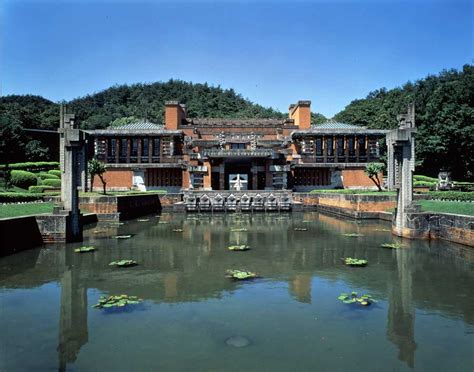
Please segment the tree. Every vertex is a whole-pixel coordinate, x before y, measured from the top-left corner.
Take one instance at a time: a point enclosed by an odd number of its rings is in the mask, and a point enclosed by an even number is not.
[[[365,172],[370,179],[372,180],[377,187],[378,191],[382,191],[381,182],[379,178],[379,174],[383,172],[384,168],[385,168],[383,163],[367,163],[366,166]]]
[[[41,141],[37,140],[32,140],[27,143],[25,147],[25,151],[26,159],[30,161],[35,161],[44,160],[48,159],[49,151],[48,147],[43,147]]]
[[[94,158],[89,161],[88,166],[89,173],[91,178],[91,191],[93,191],[94,176],[95,178],[96,174],[100,179],[102,183],[103,187],[103,193],[105,196],[106,192],[106,182],[103,176],[106,171],[105,165],[101,162],[99,161],[95,158]]]

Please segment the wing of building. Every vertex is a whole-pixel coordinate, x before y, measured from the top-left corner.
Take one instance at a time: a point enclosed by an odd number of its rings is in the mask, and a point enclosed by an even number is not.
[[[370,188],[375,186],[364,173],[366,163],[380,161],[379,141],[386,136],[387,130],[377,130],[331,121],[318,125],[311,125],[311,101],[300,101],[290,106],[288,119],[231,119],[187,118],[185,106],[175,101],[170,101],[166,103],[164,125],[145,121],[99,130],[88,131],[94,140],[94,156],[107,165],[106,179],[109,190],[127,190],[136,188],[144,190],[163,189],[173,192],[184,190],[264,190],[291,189],[297,191],[306,191],[321,188]]]

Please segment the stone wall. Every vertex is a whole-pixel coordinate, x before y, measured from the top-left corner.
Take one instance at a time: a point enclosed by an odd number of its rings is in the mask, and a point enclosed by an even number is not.
[[[431,213],[428,212],[424,213],[407,213],[406,227],[403,232],[404,237],[416,239],[441,239],[470,246],[474,246],[474,217],[461,215]]]
[[[358,212],[369,212],[373,213],[384,212],[396,206],[396,199],[395,195],[391,195],[383,194],[379,195],[349,194],[323,193],[293,193],[293,199],[296,201],[302,202],[305,208],[312,208],[329,211],[332,209],[337,210],[344,210]]]
[[[26,217],[21,217],[4,219],[0,219],[0,257],[35,247],[43,243],[42,237],[36,221],[35,216],[28,216]]]

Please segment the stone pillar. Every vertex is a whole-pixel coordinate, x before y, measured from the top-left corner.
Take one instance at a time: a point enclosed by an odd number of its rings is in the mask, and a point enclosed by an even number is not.
[[[59,133],[62,146],[61,150],[63,161],[61,165],[61,205],[54,208],[52,215],[44,215],[36,217],[39,229],[45,242],[59,242],[82,241],[82,233],[81,214],[79,208],[79,198],[78,189],[81,184],[81,178],[83,169],[80,165],[85,163],[84,158],[84,153],[87,153],[86,148],[85,133],[74,126],[74,115],[66,113],[65,107],[61,105],[61,115]]]
[[[413,135],[416,133],[414,111],[414,105],[408,106],[408,113],[396,116],[399,123],[399,128],[391,131],[387,134],[389,180],[389,186],[397,190],[397,206],[392,223],[392,232],[399,236],[410,237],[407,222],[407,212],[414,208],[412,204],[413,196],[413,191],[412,178],[415,166],[415,140]]]
[[[220,190],[225,190],[225,164],[223,161],[219,169],[219,186]]]
[[[212,189],[211,184],[211,177],[212,173],[211,165],[209,160],[203,162],[203,163],[206,168],[207,166],[207,172],[204,174],[203,179],[203,189],[206,190],[210,190]]]
[[[251,168],[252,182],[252,190],[257,190],[258,188],[258,169],[256,164],[254,163]]]

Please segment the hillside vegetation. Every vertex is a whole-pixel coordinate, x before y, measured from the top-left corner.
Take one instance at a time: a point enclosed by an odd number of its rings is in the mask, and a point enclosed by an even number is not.
[[[404,86],[389,90],[382,88],[372,92],[366,98],[353,101],[333,118],[339,121],[374,128],[393,128],[397,126],[396,115],[405,112],[408,103],[415,102],[416,110],[416,123],[418,130],[416,147],[418,163],[416,172],[435,176],[441,168],[451,170],[455,179],[473,179],[474,135],[474,67],[466,64],[462,70],[443,71],[437,76],[431,75],[415,82],[408,82]],[[233,90],[175,80],[147,84],[120,85],[67,102],[79,125],[85,129],[105,128],[112,123],[116,125],[139,119],[144,119],[163,124],[164,102],[168,100],[177,100],[186,104],[189,117],[219,117],[228,118],[263,117],[284,118],[287,114],[254,103],[244,98]],[[47,141],[24,131],[24,128],[41,129],[56,129],[58,125],[59,104],[38,96],[26,95],[0,97],[0,164],[8,161],[49,160],[57,159],[57,154],[49,150]],[[327,119],[321,114],[312,113],[313,123],[321,123]]]

